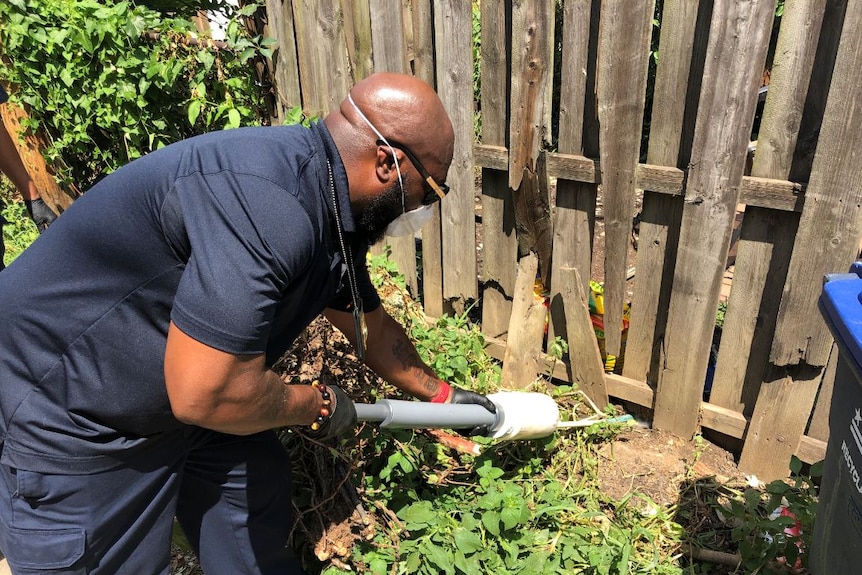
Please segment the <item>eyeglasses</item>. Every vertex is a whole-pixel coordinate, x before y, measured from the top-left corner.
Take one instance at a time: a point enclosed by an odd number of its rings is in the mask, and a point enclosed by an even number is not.
[[[418,159],[408,147],[395,141],[390,138],[388,141],[379,138],[376,143],[379,145],[400,149],[408,158],[431,189],[427,192],[422,201],[422,205],[429,205],[444,198],[450,192],[450,187],[444,183],[437,183],[424,167]]]

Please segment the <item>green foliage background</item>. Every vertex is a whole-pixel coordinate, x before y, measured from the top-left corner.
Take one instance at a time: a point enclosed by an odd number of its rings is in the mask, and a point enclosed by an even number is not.
[[[177,140],[208,131],[265,123],[265,113],[248,61],[260,55],[269,56],[271,40],[248,36],[238,19],[254,12],[256,4],[232,12],[224,50],[203,49],[186,41],[195,31],[186,14],[163,13],[132,2],[109,0],[7,0],[0,3],[0,79],[15,86],[12,96],[29,107],[31,129],[42,128],[50,140],[45,156],[64,182],[83,190],[127,162]],[[222,1],[211,3],[230,10]]]

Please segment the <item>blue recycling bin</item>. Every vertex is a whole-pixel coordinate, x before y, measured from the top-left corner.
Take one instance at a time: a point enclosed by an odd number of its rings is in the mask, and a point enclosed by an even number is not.
[[[856,262],[848,274],[827,275],[819,302],[821,311],[838,345],[838,361],[829,420],[829,437],[817,510],[809,566],[812,575],[842,575],[862,572],[862,262]]]

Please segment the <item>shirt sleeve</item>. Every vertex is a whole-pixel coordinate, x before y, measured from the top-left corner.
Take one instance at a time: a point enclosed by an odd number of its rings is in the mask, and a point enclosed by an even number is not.
[[[0,86],[0,104],[4,103],[8,101],[8,95],[3,85],[1,83]]]
[[[276,184],[254,176],[220,173],[213,175],[194,174],[180,179],[176,183],[191,251],[174,302],[171,319],[186,334],[208,345],[229,353],[256,354],[265,352],[274,316],[284,289],[305,270],[314,254],[316,231],[307,212],[296,198]],[[269,241],[279,241],[277,246],[270,245]]]

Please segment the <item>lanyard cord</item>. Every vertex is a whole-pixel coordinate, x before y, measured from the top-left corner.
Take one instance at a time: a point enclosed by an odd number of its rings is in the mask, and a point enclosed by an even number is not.
[[[352,252],[347,250],[342,230],[342,222],[334,182],[333,171],[330,162],[327,158],[327,164],[330,190],[332,195],[336,227],[341,251],[347,267],[347,273],[353,304],[353,313],[356,330],[356,350],[360,361],[364,361],[367,330],[365,325],[364,312],[359,295],[354,266]]]

